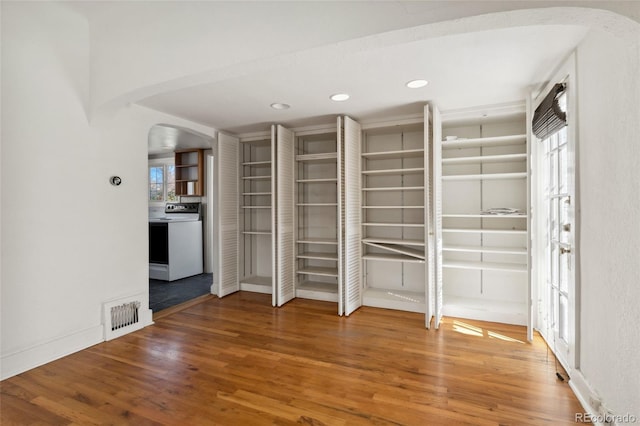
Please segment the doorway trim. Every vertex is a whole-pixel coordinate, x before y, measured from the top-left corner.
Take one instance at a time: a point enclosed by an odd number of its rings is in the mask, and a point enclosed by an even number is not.
[[[576,168],[578,161],[578,145],[576,56],[574,52],[552,73],[546,83],[540,86],[537,91],[532,92],[531,101],[532,111],[536,108],[556,83],[564,82],[567,86],[567,105],[568,137],[567,176],[568,194],[570,198],[569,218],[572,228],[569,243],[572,249],[568,265],[570,269],[568,287],[569,302],[567,346],[566,354],[559,353],[559,348],[555,342],[553,326],[547,321],[549,312],[544,293],[548,290],[546,259],[551,255],[546,247],[547,217],[542,173],[544,169],[545,152],[539,139],[531,134],[532,169],[531,173],[532,237],[531,246],[533,317],[534,325],[570,377],[574,371],[579,369],[580,316],[579,237],[580,233],[579,220],[579,183]]]

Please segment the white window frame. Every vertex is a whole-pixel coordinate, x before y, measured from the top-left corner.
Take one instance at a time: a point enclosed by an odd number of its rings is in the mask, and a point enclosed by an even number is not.
[[[148,161],[147,176],[148,181],[147,188],[147,199],[150,206],[164,206],[167,201],[167,165],[174,165],[175,161],[174,157],[166,157],[168,158],[152,159]],[[159,201],[150,199],[149,192],[150,185],[149,178],[149,170],[153,167],[158,167],[163,166],[163,199]]]
[[[579,231],[577,214],[579,203],[576,192],[578,181],[576,154],[577,148],[577,113],[576,60],[574,52],[557,69],[535,95],[532,95],[532,111],[538,106],[555,83],[565,82],[567,86],[567,101],[568,135],[569,195],[571,199],[573,214],[571,218],[573,228],[570,243],[572,250],[570,265],[572,276],[569,282],[569,314],[568,347],[566,353],[559,353],[560,347],[556,347],[553,331],[544,318],[546,282],[546,253],[545,243],[547,227],[545,209],[542,167],[546,155],[540,141],[532,133],[532,159],[531,200],[533,213],[531,250],[532,256],[532,274],[533,324],[542,336],[570,376],[573,370],[579,369],[579,316],[580,312],[579,287],[579,274],[575,267],[579,264]]]

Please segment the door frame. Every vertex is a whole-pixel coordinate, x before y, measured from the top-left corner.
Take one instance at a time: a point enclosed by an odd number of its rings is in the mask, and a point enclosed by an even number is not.
[[[567,354],[560,353],[555,343],[554,334],[550,324],[546,321],[544,292],[548,290],[546,283],[546,258],[549,254],[545,246],[547,224],[546,219],[542,171],[545,153],[538,138],[531,134],[531,186],[530,190],[532,214],[531,223],[531,256],[532,308],[533,324],[569,375],[579,367],[580,305],[579,266],[579,219],[578,176],[576,172],[578,148],[576,56],[573,52],[550,76],[546,83],[530,94],[532,112],[550,91],[554,84],[562,82],[567,84],[568,153],[567,164],[568,169],[567,180],[571,206],[569,216],[573,229],[570,235],[571,250],[569,264],[570,270],[568,288],[569,298],[568,331]]]

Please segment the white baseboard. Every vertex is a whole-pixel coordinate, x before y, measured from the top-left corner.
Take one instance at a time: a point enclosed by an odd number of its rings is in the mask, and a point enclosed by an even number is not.
[[[103,340],[103,327],[101,324],[96,326],[65,336],[8,354],[3,354],[1,359],[0,380],[8,378],[76,352],[102,342]]]
[[[604,425],[604,423],[592,421],[597,419],[600,414],[600,406],[601,402],[600,398],[588,383],[586,379],[579,370],[574,369],[571,373],[569,384],[584,410],[584,414],[588,414],[593,423],[598,426],[600,425]]]
[[[27,348],[2,355],[0,359],[0,381],[53,361],[95,345],[104,342],[104,327],[102,323],[98,325]],[[153,324],[152,313],[150,309],[141,310],[141,320],[139,329]]]

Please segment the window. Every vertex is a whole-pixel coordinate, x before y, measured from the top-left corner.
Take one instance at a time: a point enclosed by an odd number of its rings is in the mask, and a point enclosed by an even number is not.
[[[148,198],[150,202],[173,202],[178,200],[176,195],[175,186],[175,165],[171,162],[164,163],[149,164],[149,187]]]
[[[543,131],[535,138],[532,146],[535,181],[531,190],[535,231],[532,240],[534,248],[532,253],[534,266],[532,281],[538,305],[534,311],[537,315],[536,326],[557,358],[569,374],[579,363],[579,349],[576,344],[579,322],[579,302],[575,272],[576,258],[579,254],[575,242],[575,208],[577,204],[575,186],[575,147],[578,142],[576,128],[576,95],[573,77],[575,73],[575,56],[571,56],[550,79],[558,84],[547,86],[540,95],[538,105],[544,105],[545,99],[553,101],[552,110],[548,117],[560,117],[549,121],[550,125],[537,126]]]

